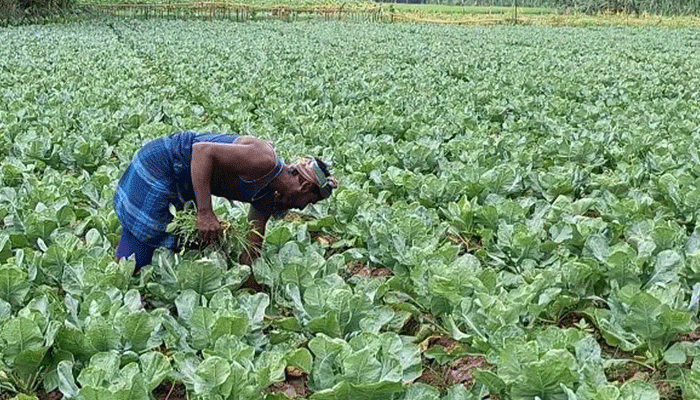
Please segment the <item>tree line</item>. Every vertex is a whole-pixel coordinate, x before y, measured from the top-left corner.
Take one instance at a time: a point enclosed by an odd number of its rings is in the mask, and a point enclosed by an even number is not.
[[[76,4],[76,0],[0,0],[0,20],[21,19],[30,16],[41,16],[61,13],[72,9]]]
[[[609,13],[625,13],[638,15],[643,13],[663,15],[700,15],[700,0],[375,0],[377,1],[401,3],[446,4],[465,6],[540,7],[552,8],[565,13],[584,13],[588,14]],[[19,19],[28,16],[36,16],[49,15],[64,12],[76,6],[78,0],[0,0],[0,20]]]

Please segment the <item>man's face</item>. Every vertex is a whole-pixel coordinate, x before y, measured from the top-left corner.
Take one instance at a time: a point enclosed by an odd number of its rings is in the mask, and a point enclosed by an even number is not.
[[[289,206],[291,208],[301,209],[305,208],[308,204],[315,203],[320,200],[320,196],[316,192],[316,183],[306,179],[295,167],[291,171],[292,176],[296,179],[291,180],[293,184],[287,195],[282,197],[282,202]]]

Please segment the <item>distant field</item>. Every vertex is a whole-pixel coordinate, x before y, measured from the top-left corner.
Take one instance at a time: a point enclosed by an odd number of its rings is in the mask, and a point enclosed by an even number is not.
[[[609,26],[613,25],[640,26],[700,27],[700,18],[691,16],[665,16],[645,14],[635,15],[620,13],[611,13],[592,15],[576,13],[563,13],[556,9],[541,7],[517,7],[517,16],[515,7],[463,6],[428,4],[408,4],[384,3],[383,7],[393,13],[401,20],[409,22],[418,22],[469,25],[475,25],[513,23],[532,25],[579,26]]]
[[[445,13],[446,14],[506,14],[513,13],[514,7],[476,6],[460,6],[432,4],[407,4],[389,3],[383,5],[392,7],[398,11],[407,12]],[[537,15],[550,14],[556,12],[552,8],[534,7],[520,8],[519,6],[518,13],[533,15]]]
[[[537,7],[517,7],[517,14],[515,7],[495,6],[462,6],[431,4],[414,4],[380,3],[368,1],[349,2],[334,0],[315,1],[311,0],[250,0],[236,1],[226,0],[220,1],[170,0],[78,0],[80,4],[96,6],[107,9],[114,8],[118,15],[127,16],[133,15],[150,16],[189,16],[210,18],[233,18],[238,20],[253,19],[280,18],[286,20],[298,20],[318,17],[328,19],[354,21],[429,23],[457,25],[490,25],[509,24],[571,26],[609,26],[613,25],[638,26],[700,27],[700,16],[664,16],[648,14],[634,15],[622,13],[604,13],[593,15],[577,13],[563,13],[555,8]],[[285,12],[275,12],[281,9]]]

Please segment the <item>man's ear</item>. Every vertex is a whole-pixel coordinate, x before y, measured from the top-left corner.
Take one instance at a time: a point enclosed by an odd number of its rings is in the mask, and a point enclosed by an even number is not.
[[[301,184],[302,191],[307,193],[312,191],[315,185],[312,183],[308,181],[303,181],[302,186]]]

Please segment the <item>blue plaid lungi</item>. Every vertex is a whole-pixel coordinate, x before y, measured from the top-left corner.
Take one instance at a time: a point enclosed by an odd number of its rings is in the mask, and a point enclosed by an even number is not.
[[[126,230],[143,243],[153,247],[163,246],[174,250],[178,249],[178,237],[164,231],[173,218],[169,208],[171,203],[178,209],[182,209],[187,197],[191,197],[191,188],[182,188],[182,182],[191,182],[189,175],[189,162],[186,162],[187,168],[182,165],[176,146],[180,143],[171,135],[148,143],[138,152],[119,181],[114,198],[115,212],[123,227]],[[191,153],[191,138],[189,144]]]
[[[174,219],[169,209],[172,204],[178,211],[182,209],[187,201],[194,200],[190,168],[192,147],[195,142],[209,142],[234,143],[239,136],[228,134],[200,134],[192,132],[179,132],[148,143],[137,153],[118,183],[114,197],[115,212],[124,229],[141,243],[154,248],[161,246],[174,250],[179,249],[179,238],[175,235],[166,232],[167,225]],[[266,191],[264,196],[258,196],[273,178],[278,177],[284,162],[278,158],[274,169],[266,175],[254,181],[243,181],[238,176],[212,186],[212,194],[232,200],[247,202],[260,211],[270,213],[273,203],[270,189]]]

